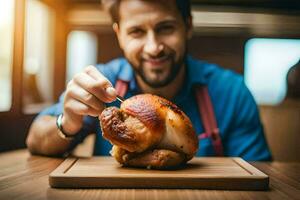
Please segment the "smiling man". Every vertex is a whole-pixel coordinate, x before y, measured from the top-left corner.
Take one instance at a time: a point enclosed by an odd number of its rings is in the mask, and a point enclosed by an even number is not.
[[[242,77],[231,71],[222,69],[216,65],[197,60],[187,54],[187,42],[192,36],[192,20],[190,6],[190,2],[186,0],[168,0],[164,1],[152,0],[105,0],[104,2],[113,19],[113,29],[116,34],[121,48],[124,54],[124,58],[116,59],[106,64],[100,64],[96,66],[88,66],[80,73],[75,76],[68,84],[65,92],[58,103],[40,113],[32,125],[27,140],[28,148],[32,153],[46,155],[61,155],[71,150],[90,133],[97,133],[94,155],[108,155],[112,145],[102,138],[98,118],[104,107],[114,105],[119,106],[119,102],[115,102],[117,93],[127,98],[140,93],[151,93],[167,98],[176,104],[189,116],[200,139],[200,146],[197,156],[239,156],[247,160],[270,160],[271,156],[263,132],[257,107],[250,93],[244,84]]]
[[[162,4],[158,2],[144,1],[132,1],[116,2],[114,6],[118,6],[119,11],[117,15],[113,12],[118,12],[111,7],[112,16],[119,16],[115,18],[115,22],[113,27],[118,37],[120,46],[123,50],[125,56],[135,71],[138,84],[143,92],[148,92],[157,94],[171,99],[181,87],[184,81],[185,73],[184,61],[186,57],[187,40],[191,37],[192,28],[190,12],[183,18],[178,10],[174,1],[167,0]],[[179,80],[174,81],[175,77]],[[187,3],[185,6],[188,7]],[[124,11],[130,12],[121,12]]]

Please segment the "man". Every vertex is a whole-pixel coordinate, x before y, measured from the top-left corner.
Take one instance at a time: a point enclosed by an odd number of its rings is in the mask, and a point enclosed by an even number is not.
[[[192,36],[192,21],[189,1],[183,0],[171,0],[165,1],[151,0],[129,0],[113,1],[107,0],[114,23],[113,28],[117,36],[120,46],[124,52],[125,58],[116,59],[105,65],[91,66],[86,67],[83,71],[75,76],[68,84],[65,92],[58,103],[42,112],[35,120],[31,127],[27,141],[28,148],[33,153],[47,155],[60,155],[71,150],[75,146],[89,133],[97,133],[96,145],[94,153],[98,155],[108,155],[111,145],[101,137],[98,117],[106,105],[117,105],[115,85],[119,83],[126,98],[141,93],[151,93],[167,98],[179,106],[190,118],[200,139],[200,149],[196,156],[211,156],[215,155],[240,156],[247,160],[271,160],[271,155],[265,140],[257,108],[252,96],[244,84],[242,77],[228,70],[221,69],[215,65],[196,60],[187,55],[187,42]],[[205,137],[206,124],[202,118],[207,118],[201,109],[197,109],[202,102],[195,97],[195,86],[206,86],[208,93],[203,92],[211,99],[214,117],[217,127],[212,127],[215,137]],[[75,137],[71,139],[63,139],[71,136]],[[211,106],[203,106],[203,110]]]

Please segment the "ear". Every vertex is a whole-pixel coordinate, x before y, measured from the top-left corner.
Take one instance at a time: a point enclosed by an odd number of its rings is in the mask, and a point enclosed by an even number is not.
[[[187,20],[186,24],[187,32],[187,38],[188,40],[192,38],[193,32],[193,23],[192,16],[190,16]]]
[[[113,23],[113,27],[112,25],[113,30],[115,33],[117,37],[119,44],[120,48],[123,49],[123,47],[122,43],[120,30],[119,25],[118,23]]]

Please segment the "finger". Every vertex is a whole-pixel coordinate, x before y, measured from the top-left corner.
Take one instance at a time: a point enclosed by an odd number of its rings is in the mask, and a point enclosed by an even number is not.
[[[114,100],[114,97],[107,93],[105,89],[107,82],[105,79],[101,79],[97,80],[93,79],[92,77],[85,73],[80,73],[76,75],[75,76],[73,79],[74,83],[78,85],[87,91],[92,94],[100,100],[104,102],[110,102]]]
[[[95,117],[97,117],[99,115],[99,111],[94,109],[91,107],[81,102],[76,100],[77,99],[69,99],[65,104],[65,108],[66,110],[70,110],[74,113],[78,115],[80,115],[84,116],[89,115]]]
[[[105,80],[103,86],[108,94],[113,97],[114,101],[115,100],[116,94],[116,92],[111,83],[103,74],[99,72],[95,66],[89,65],[91,66],[87,66],[84,70],[84,72],[85,72],[93,78],[93,79],[98,80]]]
[[[69,95],[73,98],[87,105],[100,112],[102,112],[104,108],[105,107],[103,102],[101,101],[96,97],[92,94],[80,87],[76,85],[72,86],[73,87],[68,88]]]
[[[99,72],[95,66],[90,65],[86,67],[85,67],[83,71],[87,74],[89,75],[95,80],[103,79],[106,80],[106,86],[108,87],[112,87],[112,85],[108,79],[100,72]]]

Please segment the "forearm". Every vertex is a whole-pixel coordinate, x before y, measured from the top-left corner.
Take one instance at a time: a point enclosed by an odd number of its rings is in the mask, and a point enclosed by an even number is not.
[[[50,116],[41,116],[34,121],[30,129],[26,142],[27,146],[29,150],[32,154],[37,154],[50,156],[54,156],[63,155],[68,149],[71,143],[71,140],[65,140],[61,138],[58,134],[58,130],[56,126],[56,117]]]

